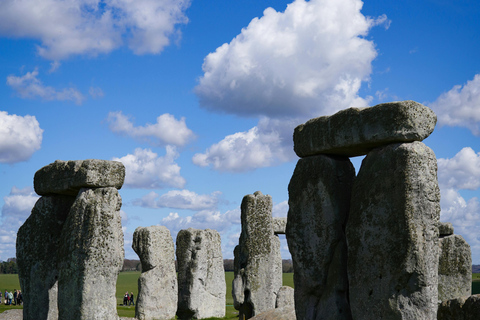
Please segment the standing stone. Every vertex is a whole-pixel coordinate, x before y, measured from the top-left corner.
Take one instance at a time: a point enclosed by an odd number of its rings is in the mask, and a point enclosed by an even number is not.
[[[23,319],[50,320],[58,319],[57,294],[57,286],[58,270],[57,265],[61,231],[75,198],[70,196],[44,196],[37,201],[30,216],[20,228],[17,234],[16,253],[20,284],[24,298]]]
[[[280,241],[278,236],[274,235],[272,223],[272,198],[258,191],[251,195],[244,196],[241,206],[241,217],[242,229],[238,245],[234,251],[234,278],[232,286],[232,293],[235,309],[239,310],[239,319],[248,319],[258,314],[271,309],[275,309],[275,305],[277,293],[282,284],[282,262],[280,252]]]
[[[346,229],[348,248],[348,274],[352,315],[355,320],[386,319],[405,319],[428,320],[436,319],[438,291],[438,225],[440,210],[440,197],[437,179],[437,163],[433,151],[420,142],[394,144],[371,151],[362,162],[362,166],[354,183],[350,213]]]
[[[276,301],[276,308],[278,308],[289,307],[294,308],[295,303],[294,302],[294,290],[292,287],[286,286],[282,286],[279,290]]]
[[[213,317],[223,318],[225,315],[225,305],[226,289],[225,274],[221,249],[221,239],[218,232],[210,229],[200,230],[189,228],[178,233],[176,243],[176,250],[178,270],[178,304],[177,315],[180,320],[201,319]]]
[[[330,319],[334,320],[351,319],[351,315],[348,298],[347,261],[347,249],[344,229],[349,211],[350,198],[352,186],[355,175],[355,170],[348,158],[319,155],[300,159],[298,162],[289,185],[289,208],[286,235],[293,262],[295,290],[295,306],[297,319]]]
[[[438,300],[441,301],[448,300],[464,296],[471,296],[472,270],[471,250],[469,244],[459,235],[451,235],[440,238],[440,253],[438,271]]]
[[[142,272],[138,280],[138,294],[135,311],[135,317],[140,320],[163,319],[174,319],[177,308],[178,295],[177,282],[177,278],[175,268],[175,259],[174,244],[169,230],[163,226],[152,226],[150,227],[139,227],[134,231],[132,247],[139,257],[142,265]]]
[[[123,265],[124,254],[123,243],[123,235],[120,215],[121,199],[116,188],[100,188],[96,189],[81,189],[70,211],[61,234],[60,262],[58,286],[58,297],[59,319],[91,319],[118,320],[115,297],[117,277]]]

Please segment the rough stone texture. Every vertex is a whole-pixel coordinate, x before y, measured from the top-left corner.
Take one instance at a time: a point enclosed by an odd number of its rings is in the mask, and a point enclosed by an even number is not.
[[[476,294],[468,297],[460,297],[455,299],[443,301],[439,306],[438,311],[437,320],[478,320],[480,313],[480,295]]]
[[[58,275],[57,262],[61,231],[75,198],[70,196],[44,196],[37,201],[30,216],[19,229],[17,234],[16,253],[20,284],[24,299],[23,313],[26,319],[47,320],[58,319],[57,294],[57,279]]]
[[[283,307],[267,311],[264,312],[250,319],[253,320],[296,320],[295,309],[291,306],[287,306]]]
[[[439,236],[442,237],[449,236],[454,234],[454,228],[452,224],[453,223],[446,222],[448,223],[440,222],[439,222],[438,226],[439,232]]]
[[[346,229],[348,248],[348,274],[352,315],[355,320],[386,319],[402,319],[431,320],[436,318],[438,291],[438,264],[439,252],[438,225],[440,210],[440,196],[437,178],[437,162],[433,151],[420,142],[395,144],[373,150],[364,160],[354,184],[351,207]]]
[[[103,160],[89,159],[88,160],[68,161],[62,161],[58,160],[42,168],[35,173],[34,180],[34,188],[36,193],[40,195],[59,194],[63,194],[76,196],[81,188],[89,188],[112,187],[120,189],[123,184],[125,175],[125,168],[121,162]]]
[[[294,308],[295,305],[294,300],[294,290],[292,287],[286,286],[281,286],[279,290],[277,295],[276,304],[276,308],[282,308],[288,306],[292,308]]]
[[[373,148],[393,143],[404,142],[421,141],[427,137],[433,132],[436,122],[436,115],[431,109],[413,101],[402,101],[381,104],[368,108],[352,108],[340,111],[332,116],[326,116],[312,119],[294,129],[294,150],[299,157],[303,157],[320,154],[332,154],[348,156],[366,155]]]
[[[262,312],[275,308],[276,296],[279,289],[282,285],[282,262],[280,252],[280,242],[277,236],[273,234],[272,217],[272,198],[258,191],[251,195],[244,196],[241,206],[241,215],[242,229],[238,244],[234,251],[234,278],[232,286],[232,293],[235,309],[239,310],[239,318],[248,319]]]
[[[225,315],[225,307],[226,289],[225,274],[221,249],[221,239],[218,232],[210,229],[200,230],[189,228],[178,233],[176,243],[176,249],[178,272],[178,304],[177,315],[180,320],[201,319],[215,317],[223,318]]]
[[[273,226],[274,234],[278,235],[279,234],[285,234],[286,226],[287,222],[287,218],[282,218],[276,217],[274,218],[273,219]]]
[[[355,172],[354,168],[348,158],[319,155],[299,160],[292,177],[288,188],[289,194],[289,208],[286,235],[293,262],[295,290],[295,306],[297,318],[302,320],[313,319],[351,319],[351,314],[348,299],[347,260],[347,250],[344,229],[349,209],[351,191]]]
[[[59,319],[91,319],[118,320],[115,297],[117,276],[123,265],[124,256],[123,241],[120,212],[121,202],[117,189],[113,188],[100,188],[98,189],[81,189],[70,211],[63,228],[60,240],[61,244],[59,259],[58,299]]]
[[[175,268],[175,257],[174,244],[169,230],[163,226],[152,226],[150,227],[139,227],[134,231],[132,247],[139,257],[142,264],[142,272],[138,280],[138,294],[135,311],[136,317],[141,320],[160,319],[174,319],[177,308],[178,294],[177,278]]]
[[[440,238],[440,252],[438,272],[438,300],[441,301],[448,300],[464,296],[471,296],[472,268],[471,249],[468,243],[459,235],[452,235],[446,237]]]

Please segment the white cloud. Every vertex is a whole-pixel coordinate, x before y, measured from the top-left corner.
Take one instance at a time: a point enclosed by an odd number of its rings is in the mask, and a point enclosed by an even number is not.
[[[172,190],[160,196],[153,191],[139,199],[133,201],[134,205],[151,208],[173,208],[177,209],[200,210],[212,209],[216,208],[218,203],[221,192],[217,191],[209,195],[200,195],[194,192],[187,190]]]
[[[129,136],[141,140],[145,140],[154,145],[161,145],[168,144],[180,146],[183,146],[194,138],[194,134],[186,125],[184,116],[179,121],[172,115],[168,114],[164,114],[157,117],[157,121],[154,125],[148,123],[144,126],[134,126],[129,117],[125,116],[121,111],[109,113],[107,119],[109,123],[109,127],[112,132]]]
[[[273,206],[272,211],[272,216],[275,217],[287,217],[288,211],[289,210],[288,201],[283,201]]]
[[[78,105],[82,103],[85,98],[77,89],[71,87],[69,88],[65,88],[60,91],[50,86],[45,86],[37,77],[39,73],[37,67],[33,72],[28,72],[22,76],[9,75],[7,78],[7,84],[15,90],[20,97],[32,99],[39,98],[49,101],[55,100],[60,101],[66,101],[64,100],[72,101]]]
[[[471,147],[465,147],[452,158],[450,159],[438,159],[438,177],[441,187],[448,189],[451,188],[457,190],[462,189],[477,190],[480,186],[480,152],[476,153]]]
[[[95,99],[98,98],[102,98],[104,95],[104,93],[102,89],[98,87],[90,87],[89,89],[89,93],[91,97]]]
[[[175,25],[188,23],[184,12],[190,5],[190,0],[83,0],[70,1],[56,0],[24,0],[20,1],[12,0],[5,0],[0,2],[0,34],[10,37],[30,38],[41,40],[41,45],[37,48],[40,56],[56,61],[78,54],[96,55],[109,52],[121,46],[126,40],[130,49],[136,54],[159,53],[169,44],[171,37],[180,37],[180,32]]]
[[[34,152],[40,149],[43,136],[43,132],[38,122],[34,116],[27,115],[23,117],[16,115],[10,115],[4,111],[0,111],[0,163],[14,163],[28,160]]]
[[[112,160],[122,162],[126,169],[125,186],[133,188],[162,188],[166,187],[183,188],[186,182],[184,178],[180,174],[180,166],[173,161],[179,156],[174,146],[167,146],[165,156],[160,157],[149,149],[136,148],[133,154],[129,154],[121,158],[113,158]]]
[[[291,117],[308,117],[324,115],[349,107],[367,107],[367,101],[357,95],[363,80],[368,80],[371,73],[371,63],[377,54],[373,42],[364,38],[371,28],[378,24],[386,24],[388,20],[385,15],[375,20],[363,16],[360,11],[363,4],[360,0],[296,0],[288,6],[285,12],[277,12],[271,8],[265,9],[263,17],[253,19],[247,27],[229,43],[225,43],[205,58],[203,66],[204,73],[195,89],[202,106],[212,110],[246,116]]]
[[[480,74],[476,74],[472,80],[468,81],[464,86],[458,85],[454,86],[450,91],[444,93],[435,101],[429,105],[437,114],[439,125],[456,126],[468,128],[475,136],[480,136]]]
[[[296,157],[293,151],[293,145],[292,136],[294,127],[301,122],[293,120],[273,120],[263,117],[256,126],[248,131],[236,133],[225,137],[224,139],[208,148],[204,153],[195,154],[192,160],[194,164],[204,167],[211,165],[215,170],[224,171],[241,172],[258,168],[273,166],[279,163],[291,160]]]

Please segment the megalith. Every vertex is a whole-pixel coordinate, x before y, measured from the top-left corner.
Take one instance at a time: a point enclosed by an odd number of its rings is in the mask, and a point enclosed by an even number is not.
[[[117,277],[123,265],[124,254],[123,241],[123,234],[120,215],[121,199],[116,188],[108,187],[109,188],[81,189],[71,208],[60,237],[61,244],[59,260],[58,297],[59,319],[93,319],[118,320],[115,294]]]
[[[433,151],[420,142],[392,144],[372,150],[364,159],[353,185],[351,206],[346,228],[348,251],[348,275],[352,315],[355,320],[380,319],[406,319],[427,320],[436,319],[438,292],[438,225],[440,212],[440,196],[437,178],[437,163]]]
[[[132,247],[139,257],[142,265],[142,272],[138,280],[138,294],[135,311],[135,317],[140,320],[150,320],[154,319],[165,320],[174,318],[177,310],[178,293],[177,278],[175,268],[175,259],[174,244],[169,230],[163,226],[152,226],[148,227],[139,227],[134,231]]]
[[[221,240],[220,235],[217,231],[209,229],[201,230],[191,228],[178,232],[176,242],[176,251],[178,271],[178,304],[177,315],[180,320],[201,319],[213,317],[223,318],[225,315],[226,286],[221,247]]]
[[[438,310],[438,314],[436,319],[441,320],[478,320],[480,313],[480,295],[478,294],[476,295],[466,296],[444,301],[439,305]]]
[[[232,285],[232,293],[235,309],[239,310],[239,319],[248,319],[258,314],[271,309],[275,309],[275,305],[277,293],[282,284],[282,264],[280,252],[280,240],[273,230],[272,215],[272,198],[258,191],[251,195],[247,195],[243,198],[241,206],[241,219],[242,229],[239,240],[239,244],[234,248],[234,279]]]
[[[75,198],[71,196],[52,195],[42,197],[38,199],[29,217],[19,229],[17,234],[16,253],[20,284],[24,298],[23,313],[24,319],[51,320],[58,319],[57,294],[58,262],[61,231]]]
[[[289,208],[286,235],[289,249],[292,256],[294,271],[295,295],[295,306],[297,318],[302,320],[313,319],[352,319],[348,299],[347,260],[347,246],[344,228],[347,220],[350,204],[351,189],[355,175],[354,167],[347,157],[336,157],[324,155],[319,155],[299,159],[288,187],[289,197]]]

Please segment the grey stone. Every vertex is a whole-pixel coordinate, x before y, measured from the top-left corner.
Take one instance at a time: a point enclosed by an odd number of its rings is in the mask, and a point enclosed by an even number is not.
[[[175,268],[175,257],[174,244],[169,230],[163,226],[152,226],[150,227],[139,227],[134,231],[132,247],[139,257],[142,264],[142,272],[138,280],[138,295],[136,303],[135,315],[137,319],[143,320],[160,319],[174,319],[177,308],[178,294],[178,289],[177,278]]]
[[[464,296],[471,296],[472,268],[471,249],[467,242],[459,235],[451,235],[439,239],[440,251],[438,273],[438,297],[439,301],[448,300]]]
[[[480,295],[476,295],[460,297],[455,299],[447,300],[443,301],[439,306],[437,320],[478,320],[480,313]]]
[[[294,308],[295,305],[294,300],[294,290],[292,287],[286,286],[282,286],[279,290],[277,295],[276,302],[276,308],[278,308],[289,307]]]
[[[232,294],[234,301],[234,306],[239,312],[239,318],[248,319],[262,312],[275,308],[276,296],[278,291],[282,284],[282,262],[280,252],[280,239],[273,233],[272,220],[272,198],[258,191],[251,195],[244,196],[241,206],[241,215],[242,229],[238,245],[234,251],[234,279],[232,285]]]
[[[439,236],[442,237],[449,236],[454,234],[454,228],[452,224],[453,223],[446,222],[448,223],[440,222],[439,222],[438,226],[439,232]]]
[[[303,157],[320,154],[332,154],[348,156],[355,156],[364,155],[374,148],[393,143],[404,142],[421,141],[429,136],[433,132],[436,122],[436,115],[431,109],[413,101],[403,101],[380,104],[373,107],[360,109],[354,108],[342,110],[331,116],[326,116],[312,119],[294,129],[294,150],[299,157]]]
[[[297,164],[288,188],[289,194],[289,208],[286,235],[290,252],[292,256],[294,271],[295,295],[295,306],[297,319],[352,319],[348,299],[347,260],[347,249],[344,228],[349,210],[351,191],[355,174],[354,167],[347,157],[332,157],[324,155],[319,155],[300,159]]]
[[[201,319],[213,317],[223,318],[225,315],[225,307],[226,289],[225,274],[221,249],[221,239],[218,232],[210,229],[200,230],[189,228],[178,233],[176,243],[176,249],[178,272],[178,304],[177,315],[180,320]]]
[[[273,228],[274,234],[285,234],[286,226],[287,222],[287,218],[282,218],[276,217],[274,218],[273,219]]]
[[[19,229],[17,235],[16,251],[17,263],[19,271],[19,279],[24,299],[24,319],[49,320],[58,319],[57,295],[58,255],[61,231],[75,198],[70,196],[44,196],[37,201],[30,216]]]
[[[295,309],[291,306],[283,306],[285,307],[278,308],[271,310],[266,311],[250,319],[253,320],[296,320]]]
[[[88,160],[68,161],[62,161],[58,160],[42,168],[35,173],[34,180],[34,188],[36,193],[40,195],[63,194],[76,196],[78,192],[81,188],[89,188],[112,187],[120,189],[123,184],[125,176],[125,168],[121,162],[103,160],[89,159]]]
[[[115,297],[117,277],[123,265],[124,256],[123,237],[120,214],[121,202],[117,189],[113,188],[99,188],[97,189],[81,189],[70,211],[61,233],[59,256],[58,301],[59,319],[93,319],[118,320]]]
[[[365,157],[353,187],[351,207],[346,229],[348,248],[348,275],[352,315],[355,320],[378,319],[409,319],[426,320],[436,319],[438,291],[438,263],[439,253],[438,224],[440,212],[440,196],[437,178],[437,162],[433,151],[420,142],[394,144],[373,150]]]

